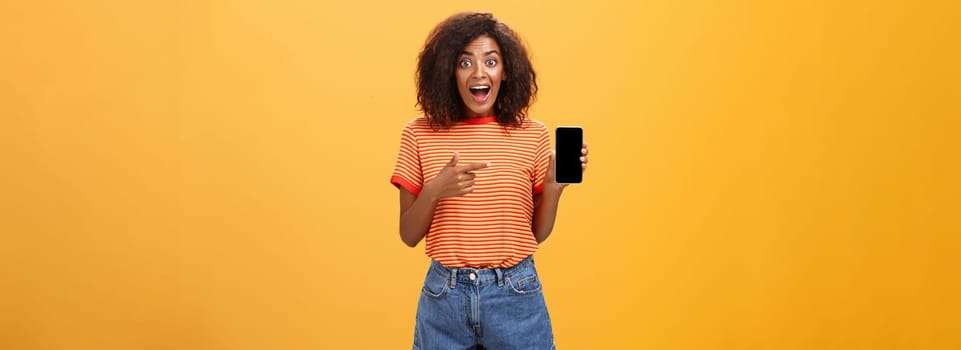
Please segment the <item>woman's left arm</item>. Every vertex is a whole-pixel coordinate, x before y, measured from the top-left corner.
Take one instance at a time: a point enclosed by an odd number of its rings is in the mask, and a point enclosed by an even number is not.
[[[544,181],[543,191],[539,194],[534,196],[533,200],[534,206],[534,212],[532,226],[533,233],[538,244],[546,240],[551,233],[555,222],[559,201],[562,193],[567,184],[557,184],[554,174],[555,155],[552,153]],[[588,160],[587,158],[588,150],[586,142],[582,146],[581,155],[582,172],[586,170]]]

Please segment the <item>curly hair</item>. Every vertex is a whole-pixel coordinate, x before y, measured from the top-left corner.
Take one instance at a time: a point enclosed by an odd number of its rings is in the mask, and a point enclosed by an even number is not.
[[[417,86],[417,105],[429,120],[433,128],[450,128],[458,121],[466,118],[466,106],[459,95],[455,75],[456,61],[466,45],[478,37],[486,35],[496,41],[503,57],[505,78],[500,87],[493,110],[497,122],[505,127],[520,127],[527,116],[527,110],[537,93],[536,73],[533,68],[526,49],[515,32],[505,24],[499,21],[490,13],[465,12],[452,15],[437,25],[428,37],[423,49],[419,54],[416,78]]]

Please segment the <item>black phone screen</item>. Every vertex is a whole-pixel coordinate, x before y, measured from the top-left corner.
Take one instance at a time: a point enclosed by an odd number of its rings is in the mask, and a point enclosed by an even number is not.
[[[555,171],[555,178],[557,183],[582,183],[582,170],[580,158],[583,141],[583,130],[579,127],[557,127],[556,132],[556,148]]]

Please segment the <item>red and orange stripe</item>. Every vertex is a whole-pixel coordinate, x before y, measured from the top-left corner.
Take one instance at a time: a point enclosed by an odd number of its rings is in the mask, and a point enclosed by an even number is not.
[[[490,162],[490,167],[476,171],[474,192],[463,196],[443,199],[438,202],[426,240],[426,255],[448,267],[510,267],[536,251],[537,243],[532,233],[533,197],[541,191],[550,156],[549,132],[541,122],[526,120],[520,128],[503,128],[493,117],[471,118],[448,129],[433,130],[425,117],[411,120],[403,129],[397,163],[391,179],[391,184],[417,195],[425,183],[434,178],[450,159],[455,151],[459,153],[459,164]]]

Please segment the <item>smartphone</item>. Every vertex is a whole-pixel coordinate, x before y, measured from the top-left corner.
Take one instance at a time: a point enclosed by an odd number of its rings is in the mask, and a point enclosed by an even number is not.
[[[556,143],[555,156],[555,179],[557,183],[566,184],[576,184],[582,182],[581,150],[583,146],[583,128],[576,126],[560,126],[556,128],[555,139]]]

